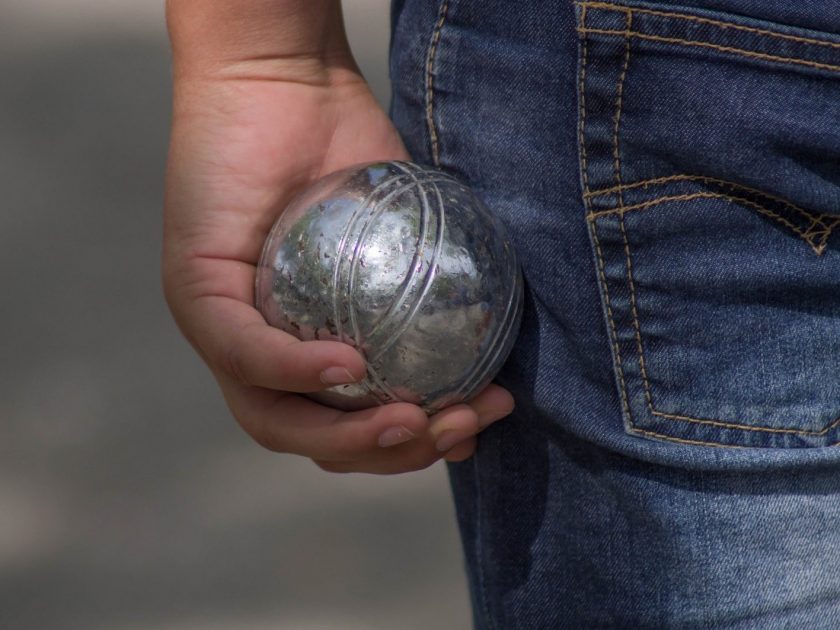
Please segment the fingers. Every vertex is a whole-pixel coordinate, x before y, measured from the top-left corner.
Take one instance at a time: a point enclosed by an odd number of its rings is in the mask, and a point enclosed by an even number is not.
[[[247,388],[223,376],[219,381],[228,404],[240,425],[262,446],[273,451],[298,454],[315,459],[343,462],[351,462],[370,457],[371,453],[387,450],[415,440],[428,433],[429,420],[420,407],[406,403],[396,403],[353,412],[343,412],[320,404],[300,396],[256,388]]]
[[[448,462],[460,462],[468,459],[473,456],[477,445],[477,437],[475,436],[463,441],[458,444],[444,455],[443,459]]]
[[[454,405],[428,418],[420,408],[405,402],[349,413],[336,410],[288,392],[318,391],[328,386],[364,378],[365,361],[350,345],[334,342],[303,342],[266,324],[259,312],[237,297],[213,295],[193,299],[189,306],[190,336],[212,368],[234,415],[242,426],[259,444],[273,451],[293,453],[309,457],[326,470],[337,472],[364,472],[391,474],[424,469],[443,457],[449,461],[460,461],[471,456],[475,448],[475,434],[508,414],[513,409],[513,397],[498,385],[490,385],[467,404]]]
[[[513,408],[513,399],[510,393],[497,385],[491,385],[468,404],[456,405],[445,409],[430,418],[428,431],[407,442],[392,447],[384,448],[379,445],[361,453],[356,459],[336,461],[328,457],[314,458],[317,465],[328,472],[364,472],[378,474],[393,474],[420,470],[426,468],[442,458],[448,461],[462,461],[472,456],[476,445],[476,434],[491,424],[509,415]]]
[[[465,439],[484,429],[492,423],[505,417],[511,413],[514,407],[514,400],[512,395],[504,388],[496,384],[490,384],[477,395],[465,404],[445,409],[437,414],[436,430],[437,446],[441,451],[447,451],[461,440],[456,438]],[[472,427],[460,422],[458,417],[451,417],[447,412],[467,405],[476,415],[477,426]]]
[[[338,342],[318,341],[302,342],[293,336],[267,325],[258,311],[249,305],[236,299],[219,296],[210,296],[194,300],[191,314],[192,336],[214,371],[220,371],[242,385],[294,392],[315,392],[333,385],[354,382],[365,376],[365,360],[349,345]]]

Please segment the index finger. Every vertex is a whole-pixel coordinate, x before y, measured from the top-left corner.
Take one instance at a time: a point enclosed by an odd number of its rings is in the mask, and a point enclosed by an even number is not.
[[[240,288],[238,292],[211,291],[197,295],[173,297],[173,310],[185,334],[214,370],[223,372],[242,384],[276,390],[298,392],[314,392],[333,385],[358,381],[364,377],[366,366],[364,358],[348,344],[331,341],[302,341],[287,333],[268,325],[260,313],[242,297],[252,296],[251,289],[245,294],[244,287],[253,287],[255,268],[240,261],[226,260],[203,261],[203,273],[225,279],[225,285]]]

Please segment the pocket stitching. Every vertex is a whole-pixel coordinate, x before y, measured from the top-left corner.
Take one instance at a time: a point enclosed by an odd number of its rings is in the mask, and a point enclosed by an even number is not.
[[[599,29],[581,28],[577,30],[582,34],[590,34],[615,35],[627,37],[636,37],[640,39],[665,43],[669,43],[713,49],[723,52],[745,57],[809,67],[840,73],[840,65],[828,64],[805,59],[767,54],[734,47],[724,46],[700,41],[653,35],[630,30],[622,31],[607,29]]]
[[[822,254],[833,231],[840,223],[840,217],[835,217],[821,213],[812,213],[781,197],[747,186],[726,180],[707,176],[688,174],[675,174],[668,176],[654,178],[621,185],[620,190],[626,190],[678,181],[698,181],[703,183],[719,185],[752,194],[780,204],[800,215],[810,223],[807,229],[799,233],[818,255]],[[590,198],[598,197],[616,192],[618,188],[614,186],[584,193]],[[775,213],[766,206],[762,206],[772,217]]]
[[[586,75],[588,39],[584,36],[582,40],[581,63],[581,69],[579,75],[579,91],[580,95],[579,112],[578,139],[579,149],[581,157],[581,165],[584,195],[584,204],[587,209],[591,209],[591,202],[588,200],[591,194],[589,190],[587,158],[584,136],[585,132],[586,110]],[[584,27],[586,23],[586,5],[582,5],[580,21]]]
[[[794,224],[787,219],[762,205],[743,197],[708,191],[698,192],[678,195],[664,196],[627,206],[621,206],[611,209],[592,211],[587,215],[587,220],[594,221],[603,216],[618,215],[622,217],[628,212],[645,209],[668,202],[687,201],[700,198],[721,199],[750,207],[762,214],[769,216],[797,234],[812,247],[816,254],[821,255],[824,251],[831,232],[836,225],[840,224],[840,219],[829,226],[822,224],[823,230],[813,231],[814,223],[805,230]],[[819,241],[815,242],[814,237],[820,235]]]
[[[440,166],[440,156],[439,137],[434,117],[434,76],[436,55],[441,37],[443,27],[446,21],[448,14],[449,0],[442,0],[438,14],[438,18],[435,24],[430,41],[426,60],[425,93],[425,102],[426,124],[429,135],[432,161],[435,166]]]
[[[620,209],[625,206],[621,173],[621,156],[619,144],[620,127],[622,114],[624,84],[629,67],[631,51],[631,39],[628,35],[625,40],[625,48],[624,65],[618,79],[616,90],[616,108],[613,138],[614,173],[616,188],[618,192],[618,202]],[[630,299],[631,309],[634,319],[635,336],[640,359],[640,368],[643,378],[647,380],[641,336],[637,313],[635,284],[633,279],[632,262],[628,236],[623,212],[619,216],[619,223],[623,241],[627,267],[627,277],[630,288]],[[626,12],[626,31],[632,31],[632,12]],[[651,393],[646,389],[645,393],[648,405],[652,405]],[[629,424],[634,425],[632,415],[628,414]]]
[[[813,45],[820,45],[835,48],[840,48],[840,43],[780,33],[766,29],[761,29],[731,22],[727,22],[693,15],[623,6],[604,2],[580,2],[582,6],[622,12],[637,13],[680,19],[719,26],[724,29],[740,30],[751,33]]]
[[[717,181],[733,187],[739,187],[779,201],[813,221],[808,229],[804,231],[776,213],[751,200],[721,193],[697,193],[690,195],[666,196],[631,206],[624,206],[623,190],[660,182],[681,179],[697,179],[715,181],[715,179],[682,174],[624,185],[621,180],[619,141],[623,86],[629,65],[632,12],[627,10],[627,26],[625,31],[616,31],[615,34],[622,34],[627,38],[624,66],[618,81],[613,142],[614,172],[617,184],[613,187],[596,191],[589,191],[585,145],[585,113],[587,33],[596,31],[585,27],[586,6],[594,3],[581,3],[581,27],[577,30],[582,36],[582,58],[580,78],[580,107],[579,142],[581,154],[584,195],[584,205],[589,211],[587,215],[598,259],[598,266],[611,333],[615,364],[618,373],[622,403],[632,432],[674,442],[723,448],[744,448],[744,446],[679,438],[635,426],[629,402],[615,319],[611,303],[605,269],[605,263],[597,227],[597,218],[608,215],[618,215],[624,244],[630,294],[630,299],[641,373],[649,412],[653,415],[673,420],[765,433],[780,433],[817,436],[825,435],[840,424],[840,416],[819,431],[746,425],[665,413],[654,409],[650,385],[647,374],[636,301],[635,283],[632,272],[632,258],[623,215],[630,210],[648,208],[663,202],[699,198],[722,198],[749,206],[780,221],[793,230],[816,249],[811,239],[815,234],[824,234],[818,254],[822,252],[830,232],[840,223],[840,217],[827,225],[823,221],[825,215],[813,215],[795,205],[780,198],[724,180]],[[592,211],[591,198],[613,192],[618,192],[619,207],[611,210]],[[820,233],[812,231],[818,224],[824,228]],[[826,446],[838,446],[839,441]]]
[[[634,425],[632,429],[632,433],[653,437],[667,441],[683,444],[706,446],[725,449],[742,449],[747,447],[739,445],[734,445],[698,440],[679,438],[639,428]],[[836,446],[835,443],[829,446]]]
[[[630,292],[631,313],[633,318],[640,368],[647,405],[651,414],[674,420],[678,420],[707,425],[758,432],[802,435],[818,437],[825,435],[831,430],[840,425],[840,417],[833,420],[821,430],[815,431],[802,429],[769,427],[754,424],[750,425],[732,423],[717,419],[699,418],[691,416],[667,413],[655,409],[652,397],[652,391],[647,373],[644,349],[641,336],[640,325],[636,303],[636,293],[635,284],[632,273],[632,259],[626,232],[622,229],[625,242],[624,250],[628,272],[628,281]],[[603,256],[600,243],[596,243],[600,264],[602,281],[607,292]],[[608,311],[614,333],[617,339],[613,310],[608,307]],[[597,236],[597,217],[590,219],[594,232]],[[610,211],[603,211],[598,215],[619,213],[621,209]],[[662,198],[660,202],[673,201],[673,198]],[[622,368],[622,383],[624,383],[623,372]],[[632,417],[628,414],[632,426]]]
[[[618,193],[618,199],[620,208],[624,206],[621,172],[621,162],[619,146],[619,135],[622,112],[624,83],[629,67],[631,48],[630,44],[631,40],[629,36],[625,38],[625,47],[624,62],[622,70],[619,76],[616,88],[616,99],[613,141],[614,176]],[[629,34],[632,28],[632,12],[626,12],[626,30]],[[623,231],[623,214],[621,219]]]
[[[634,427],[627,391],[614,317],[606,279],[604,259],[595,221],[590,221],[590,228],[598,259],[598,271],[603,289],[604,302],[607,313],[607,320],[609,324],[614,357],[613,361],[618,377],[622,406],[631,426]],[[581,156],[581,167],[584,193],[583,198],[585,208],[591,213],[591,201],[589,197],[588,170],[585,137],[586,109],[586,91],[587,37],[582,38],[581,66],[579,88],[580,94],[579,111],[579,149]],[[581,8],[580,20],[582,25],[586,25],[586,5]]]
[[[824,214],[814,214],[783,198],[764,191],[730,181],[708,176],[688,174],[683,173],[637,181],[629,184],[624,184],[620,187],[624,190],[685,180],[698,181],[727,186],[764,197],[782,204],[790,208],[809,220],[819,220],[823,227],[829,227],[821,223],[828,216]],[[592,191],[585,194],[589,197],[596,197],[616,192],[616,186]],[[836,222],[840,222],[839,218]]]

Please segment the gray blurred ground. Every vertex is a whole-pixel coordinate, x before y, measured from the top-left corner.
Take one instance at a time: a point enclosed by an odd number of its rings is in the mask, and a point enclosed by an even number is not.
[[[0,628],[349,629],[468,628],[468,606],[452,509],[443,467],[396,478],[327,475],[307,461],[268,454],[251,443],[229,417],[208,373],[178,334],[162,300],[158,277],[161,186],[169,109],[168,61],[159,3],[124,0],[6,0],[0,4],[0,264],[0,572]],[[349,25],[359,60],[381,96],[386,95],[387,0],[349,0]]]

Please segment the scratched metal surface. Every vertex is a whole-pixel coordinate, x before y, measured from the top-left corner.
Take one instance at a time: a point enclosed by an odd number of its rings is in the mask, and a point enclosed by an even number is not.
[[[437,169],[392,160],[349,169],[325,177],[290,203],[278,220],[264,246],[256,278],[256,302],[267,322],[301,338],[344,341],[358,348],[367,359],[367,377],[359,383],[338,386],[312,396],[323,403],[351,411],[399,400],[419,405],[430,413],[471,398],[487,385],[505,362],[517,334],[523,305],[523,287],[515,253],[504,227],[466,185]]]

